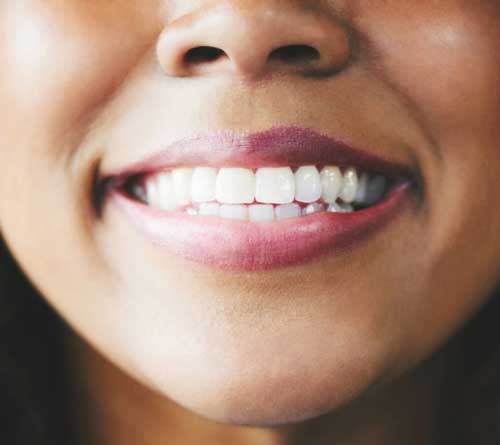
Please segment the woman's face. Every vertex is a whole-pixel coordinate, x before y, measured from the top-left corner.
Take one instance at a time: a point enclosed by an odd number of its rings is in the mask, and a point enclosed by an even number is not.
[[[500,2],[493,0],[344,1],[214,0],[25,0],[0,3],[0,145],[2,164],[0,183],[0,221],[2,233],[20,264],[44,296],[80,334],[117,365],[150,388],[211,419],[248,424],[275,424],[313,417],[346,403],[379,382],[389,382],[433,352],[482,304],[495,286],[500,266],[500,206],[496,204],[500,162]],[[278,205],[291,186],[289,167],[327,164],[382,174],[393,185],[379,203],[351,213],[324,212],[297,217],[291,205],[291,219],[269,222],[235,221],[223,216],[195,215],[183,208],[170,209],[168,187],[159,186],[160,204],[153,203],[155,174],[182,166],[178,181],[192,181],[198,173],[197,193],[211,194],[214,170],[200,169],[191,176],[190,167],[242,167],[245,171],[226,170],[228,185],[216,185],[216,197],[241,195],[244,182],[273,197],[259,200]],[[321,176],[323,188],[334,194],[335,174],[333,167]],[[279,210],[268,207],[255,210],[261,217]],[[144,193],[148,187],[148,205],[131,195]],[[226,208],[233,212],[249,212],[247,206]],[[311,184],[318,180],[314,169],[309,169]],[[252,171],[283,166],[282,177],[277,170]],[[209,46],[225,52],[194,49]],[[150,172],[148,186],[140,182]],[[272,185],[282,179],[284,189]]]

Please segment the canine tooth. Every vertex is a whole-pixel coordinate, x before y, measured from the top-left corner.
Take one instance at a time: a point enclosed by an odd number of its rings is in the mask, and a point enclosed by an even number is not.
[[[248,210],[247,206],[243,205],[229,205],[225,204],[220,206],[220,217],[228,219],[241,220],[248,220]]]
[[[302,215],[305,216],[317,213],[322,212],[325,210],[325,206],[323,204],[319,203],[313,203],[311,204],[310,204],[302,210]]]
[[[293,202],[295,195],[295,177],[291,168],[289,167],[284,167],[280,168],[261,168],[256,171],[256,199],[258,202],[272,204],[272,203],[281,204],[287,204]]]
[[[294,203],[290,204],[280,205],[275,208],[275,213],[277,221],[278,220],[282,220],[286,219],[299,217],[301,214],[301,209],[299,205]]]
[[[177,204],[175,196],[175,192],[173,184],[172,179],[171,173],[161,173],[156,178],[158,190],[158,204],[160,209],[165,210],[172,210],[176,208]]]
[[[349,203],[353,202],[356,196],[357,191],[358,183],[359,182],[357,173],[355,168],[350,167],[345,171],[344,176],[343,186],[339,196],[345,203]]]
[[[221,168],[218,173],[216,184],[216,198],[218,202],[225,204],[248,204],[253,202],[255,197],[255,176],[252,170],[241,168]]]
[[[257,222],[262,222],[273,221],[275,217],[274,211],[274,207],[271,205],[259,205],[257,204],[249,206],[249,217],[250,221]]]
[[[220,212],[220,205],[217,203],[201,203],[199,206],[198,210],[198,214],[202,216],[219,216]]]
[[[195,202],[207,202],[215,200],[216,196],[215,189],[216,189],[217,169],[209,167],[196,167],[193,172],[191,184],[191,199]]]
[[[378,203],[384,195],[386,191],[387,185],[387,181],[385,177],[381,175],[374,176],[368,183],[366,195],[364,200],[361,204],[368,205],[372,205]]]
[[[358,203],[362,203],[365,199],[366,198],[367,190],[369,179],[369,175],[366,173],[362,173],[360,177],[359,176],[359,181],[356,196],[354,201]]]
[[[323,200],[327,203],[334,203],[337,199],[339,195],[343,185],[343,177],[342,173],[338,167],[334,166],[327,166],[322,169],[320,174],[322,190],[322,196]]]
[[[330,204],[327,209],[328,212],[337,213],[350,213],[354,211],[354,208],[349,204],[343,203],[339,203],[335,202],[335,203]]]
[[[193,168],[177,168],[172,171],[172,181],[174,186],[175,194],[176,199],[178,206],[184,206],[190,204],[191,200],[190,191],[191,193],[191,183],[193,172]]]
[[[311,203],[320,199],[322,192],[320,174],[315,166],[302,166],[295,172],[295,187],[296,185],[295,197],[296,201],[307,203]]]

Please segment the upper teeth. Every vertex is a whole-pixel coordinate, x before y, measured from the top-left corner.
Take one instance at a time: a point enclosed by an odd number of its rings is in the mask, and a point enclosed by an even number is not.
[[[255,178],[255,191],[254,195],[257,202],[266,203],[283,204],[292,203],[297,194],[300,178],[297,182],[291,167],[285,167],[283,168],[261,168],[256,171]],[[237,188],[237,182],[232,185]]]
[[[305,166],[298,169],[295,174],[295,180],[296,188],[295,199],[300,202],[308,203],[312,203],[319,200],[322,195],[322,188],[320,174],[315,166]]]
[[[354,167],[349,167],[342,172],[337,166],[326,166],[319,172],[316,166],[300,166],[295,172],[289,167],[265,167],[254,170],[243,168],[224,168],[218,169],[210,167],[180,168],[154,174],[147,177],[144,182],[146,201],[150,206],[165,210],[171,210],[194,203],[199,207],[199,213],[209,215],[222,214],[230,218],[243,219],[268,220],[272,219],[272,210],[289,217],[298,213],[310,214],[327,208],[331,211],[351,211],[353,207],[339,207],[338,199],[344,204],[372,205],[382,198],[387,187],[386,179],[379,175],[371,177],[366,173],[359,175]],[[255,203],[262,204],[250,206],[247,210],[245,205]],[[274,210],[272,204],[283,206]],[[304,203],[302,210],[298,203]]]
[[[221,168],[218,173],[215,186],[215,190],[216,200],[221,203],[228,204],[248,204],[254,202],[256,191],[256,180],[255,175],[251,170],[240,168]]]

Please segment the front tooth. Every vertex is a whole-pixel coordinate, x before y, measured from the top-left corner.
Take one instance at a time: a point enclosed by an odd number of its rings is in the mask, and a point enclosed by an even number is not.
[[[287,204],[293,202],[295,195],[295,177],[291,168],[289,167],[285,167],[281,168],[261,168],[256,171],[256,199],[258,202],[272,204],[272,203],[281,204]]]
[[[219,216],[220,214],[220,205],[217,203],[201,203],[199,206],[198,210],[198,214],[202,216]]]
[[[359,179],[358,187],[355,199],[355,202],[359,203],[363,203],[366,197],[367,193],[367,189],[369,181],[369,177],[367,173],[362,173]]]
[[[319,203],[313,203],[311,204],[310,204],[302,210],[302,215],[305,216],[310,215],[321,212],[325,210],[325,206],[323,204]]]
[[[323,168],[320,175],[322,188],[322,196],[323,200],[327,203],[334,203],[337,199],[339,195],[343,185],[343,177],[342,173],[338,167],[332,166],[328,166]]]
[[[175,192],[173,184],[172,177],[170,173],[161,173],[156,178],[158,190],[158,205],[160,209],[165,210],[172,210],[176,208],[177,204],[175,196]]]
[[[277,221],[278,220],[282,220],[286,219],[299,217],[301,214],[301,209],[299,205],[294,203],[290,204],[280,205],[275,208],[275,213]]]
[[[335,202],[330,204],[327,209],[328,212],[337,213],[350,213],[354,211],[354,209],[352,205],[344,203],[339,203]]]
[[[216,183],[216,198],[218,202],[225,204],[248,204],[253,202],[255,197],[255,176],[252,170],[241,168],[223,168],[219,170]]]
[[[248,210],[247,206],[243,205],[229,205],[225,204],[220,206],[220,217],[228,219],[241,220],[248,220]]]
[[[372,205],[378,203],[384,195],[386,191],[387,185],[387,181],[385,177],[380,175],[375,176],[368,182],[366,194],[365,198],[362,204],[367,205]]]
[[[271,205],[250,205],[249,208],[249,217],[250,221],[257,222],[264,222],[273,221],[275,216],[274,213],[274,207]]]
[[[190,204],[191,200],[191,185],[193,172],[193,168],[177,168],[172,171],[172,179],[174,187],[176,199],[178,206],[184,206]]]
[[[351,167],[345,170],[344,177],[343,186],[339,196],[345,203],[349,203],[353,202],[356,196],[359,179],[355,168]]]
[[[311,203],[320,199],[322,192],[320,174],[315,166],[303,166],[298,169],[295,174],[295,183],[296,187],[295,196],[295,200],[304,203]]]
[[[215,200],[216,196],[216,191],[217,169],[209,167],[196,167],[193,172],[191,183],[191,199],[195,202],[207,202]]]

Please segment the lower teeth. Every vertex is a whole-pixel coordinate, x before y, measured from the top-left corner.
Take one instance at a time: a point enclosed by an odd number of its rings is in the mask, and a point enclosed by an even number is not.
[[[258,222],[269,222],[301,217],[325,212],[334,213],[352,213],[359,209],[350,204],[338,202],[329,205],[318,202],[303,206],[296,203],[281,205],[263,205],[259,204],[253,205],[222,205],[212,202],[186,208],[185,213],[191,216],[213,216],[225,219]]]

